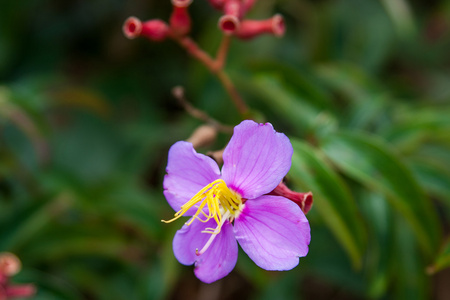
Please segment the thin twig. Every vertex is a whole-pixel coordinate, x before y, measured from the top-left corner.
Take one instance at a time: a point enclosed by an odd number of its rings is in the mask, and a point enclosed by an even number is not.
[[[184,88],[180,86],[176,86],[171,90],[173,95],[178,101],[183,108],[192,116],[212,126],[218,130],[218,131],[230,134],[233,132],[233,128],[230,126],[224,125],[219,122],[211,117],[203,111],[196,108],[191,104],[187,100],[184,92]]]
[[[217,58],[213,59],[209,54],[203,51],[190,37],[186,36],[180,38],[174,37],[174,40],[178,42],[188,53],[201,62],[217,77],[230,97],[242,117],[246,118],[249,110],[246,104],[239,94],[231,80],[223,69],[228,51],[231,41],[231,37],[225,36],[222,41],[217,54]]]
[[[202,50],[190,37],[186,36],[184,37],[178,38],[174,38],[188,53],[201,62],[209,69],[213,72],[214,67],[215,63],[214,59],[207,53]]]
[[[221,82],[227,92],[237,108],[239,112],[242,116],[247,117],[249,110],[246,104],[236,89],[234,85],[225,71],[221,70],[219,70],[216,74],[218,78]]]

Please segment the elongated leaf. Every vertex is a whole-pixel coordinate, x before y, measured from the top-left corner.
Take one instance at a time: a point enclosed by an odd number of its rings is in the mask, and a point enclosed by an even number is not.
[[[403,218],[398,217],[394,217],[394,240],[395,246],[392,250],[390,256],[390,276],[396,283],[393,289],[393,299],[403,299],[414,300],[431,299],[427,287],[429,280],[424,271],[425,269],[424,258],[421,254],[417,245],[417,240],[411,227],[407,224]]]
[[[420,147],[426,142],[433,141],[440,144],[446,145],[450,145],[450,136],[448,133],[450,129],[450,110],[447,108],[420,108],[419,112],[417,108],[414,109],[404,109],[398,113],[396,125],[386,129],[383,135],[389,142],[395,145],[397,151],[406,153],[413,152]]]
[[[421,160],[417,159],[409,162],[409,164],[414,172],[420,183],[428,193],[436,197],[444,203],[450,207],[450,171],[441,165],[436,164],[429,162],[425,160]]]
[[[392,209],[389,205],[386,198],[382,195],[369,190],[363,187],[353,186],[353,194],[359,199],[365,199],[358,202],[363,217],[367,224],[367,230],[369,238],[367,242],[367,249],[364,262],[364,267],[368,285],[366,289],[367,295],[372,299],[378,299],[384,295],[389,287],[389,271],[394,239],[393,230],[393,216]]]
[[[292,140],[294,152],[290,174],[292,181],[306,190],[311,190],[314,195],[314,204],[313,208],[319,212],[325,222],[345,249],[352,260],[353,266],[357,268],[361,266],[361,259],[364,249],[364,235],[363,230],[364,226],[360,218],[354,201],[345,184],[339,177],[324,161],[319,155],[317,150],[300,141]]]
[[[31,203],[18,211],[7,219],[1,222],[0,231],[0,249],[5,250],[14,251],[21,247],[38,232],[50,223],[54,219],[57,214],[62,212],[67,209],[68,199],[64,196],[60,196],[47,201],[42,201],[38,203]]]
[[[340,98],[345,101],[345,105],[341,105],[341,109],[346,108],[338,115],[340,124],[348,128],[366,128],[377,127],[381,116],[385,115],[390,104],[388,94],[378,83],[359,68],[354,65],[348,64],[329,64],[327,65],[322,65],[317,68],[317,72],[328,88],[341,96]]]
[[[430,273],[434,273],[448,267],[450,267],[450,239],[449,239],[442,248],[433,265],[429,267],[427,271]]]
[[[436,251],[440,240],[440,234],[437,223],[437,215],[410,171],[397,156],[384,144],[380,141],[360,134],[340,132],[321,141],[321,146],[329,158],[345,173],[366,186],[386,195],[392,204],[409,223],[412,227],[423,249],[430,255]]]
[[[291,91],[283,82],[279,77],[269,74],[262,74],[247,84],[247,90],[255,95],[259,100],[264,102],[275,114],[292,124],[298,133],[310,132],[311,131],[317,134],[334,130],[336,126],[336,121],[331,114],[311,104],[305,97]]]

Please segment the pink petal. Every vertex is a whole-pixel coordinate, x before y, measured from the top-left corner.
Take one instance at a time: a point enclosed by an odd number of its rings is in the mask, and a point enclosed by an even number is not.
[[[310,242],[310,227],[307,219],[297,204],[283,197],[277,196],[263,196],[256,199],[246,201],[243,210],[236,219],[234,226],[235,236],[242,248],[255,263],[262,268],[268,270],[289,270],[295,267],[299,261],[299,257],[305,256],[308,252],[308,246]]]
[[[247,120],[235,127],[233,135],[223,154],[224,164],[222,171],[222,177],[229,187],[240,193],[243,198],[252,199],[270,192],[279,184],[290,168],[293,149],[289,140],[284,134],[276,132],[270,123],[262,124],[258,124],[253,121]]]
[[[179,211],[181,206],[191,199],[194,195],[207,185],[220,177],[220,171],[216,162],[208,156],[197,153],[194,149],[191,143],[181,141],[176,143],[170,148],[168,158],[168,164],[166,170],[167,173],[164,179],[164,195],[171,206],[175,211]],[[189,216],[194,214],[196,209],[192,208],[184,215]]]
[[[184,225],[176,234],[173,241],[173,246],[174,254],[178,261],[183,264],[188,265],[195,263],[195,274],[200,280],[206,283],[211,283],[224,277],[232,271],[236,263],[238,255],[238,246],[234,235],[232,226],[230,222],[226,221],[222,227],[221,232],[217,235],[212,243],[203,255],[196,255],[196,249],[201,250],[212,234],[200,232],[209,227],[216,228],[216,223],[213,219],[205,223],[194,221],[190,226]]]

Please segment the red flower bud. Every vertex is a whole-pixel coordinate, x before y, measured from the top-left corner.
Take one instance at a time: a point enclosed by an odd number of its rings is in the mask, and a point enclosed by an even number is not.
[[[189,13],[187,7],[191,4],[192,0],[172,0],[173,7],[173,11],[169,21],[171,30],[174,34],[178,36],[183,36],[189,33],[191,28],[191,21]]]
[[[273,191],[268,194],[271,195],[282,196],[292,201],[298,205],[302,210],[305,214],[307,214],[311,208],[313,203],[313,195],[311,192],[305,193],[301,193],[290,190],[282,181]]]
[[[224,33],[229,35],[234,33],[238,29],[240,25],[240,21],[237,17],[230,15],[223,15],[219,20],[218,26]]]
[[[244,39],[250,39],[265,33],[272,34],[278,37],[284,35],[285,29],[285,25],[283,17],[278,14],[269,19],[263,20],[245,20],[241,22],[239,28],[235,31],[235,35],[239,38]]]
[[[141,34],[142,27],[142,23],[138,18],[134,17],[129,17],[124,23],[123,27],[122,27],[124,35],[129,39],[133,39],[137,37]]]
[[[240,24],[240,20],[243,15],[242,3],[238,0],[225,0],[223,8],[224,14],[219,20],[219,28],[226,34],[232,34],[239,28]]]
[[[242,5],[241,1],[237,0],[226,0],[224,3],[223,11],[225,15],[229,15],[234,16],[238,18],[241,18],[242,16]]]
[[[8,252],[3,252],[1,253],[0,254],[0,273],[3,275],[8,277],[16,274],[20,271],[21,267],[21,263],[18,257],[13,254]]]
[[[136,17],[129,17],[125,22],[123,26],[123,31],[126,37],[130,39],[137,38],[135,37],[141,36],[146,37],[153,41],[162,41],[168,36],[170,31],[168,25],[164,21],[157,19],[150,20],[143,23]]]
[[[17,285],[11,285],[8,278],[19,272],[21,268],[21,263],[19,259],[13,254],[8,252],[2,252],[0,255],[0,300],[6,300],[16,298],[18,297],[23,298],[31,297],[35,294],[36,290],[35,286],[31,284]]]

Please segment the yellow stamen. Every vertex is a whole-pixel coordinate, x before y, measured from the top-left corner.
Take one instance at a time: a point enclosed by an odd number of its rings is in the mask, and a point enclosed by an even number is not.
[[[214,235],[220,233],[221,228],[225,221],[230,217],[235,217],[236,213],[242,209],[242,199],[238,194],[230,190],[222,179],[218,179],[209,184],[202,189],[186,203],[180,207],[182,208],[173,216],[175,217],[170,220],[162,220],[162,222],[167,223],[173,222],[185,214],[190,209],[194,207],[198,208],[196,212],[186,224],[189,225],[196,219],[202,222],[206,222],[213,218],[217,224],[217,228],[207,228],[202,232]],[[208,208],[208,214],[204,210],[205,206]],[[201,219],[200,214],[204,216],[207,219]],[[209,243],[212,243],[213,237]]]

